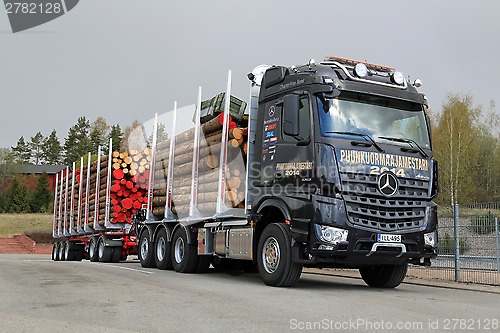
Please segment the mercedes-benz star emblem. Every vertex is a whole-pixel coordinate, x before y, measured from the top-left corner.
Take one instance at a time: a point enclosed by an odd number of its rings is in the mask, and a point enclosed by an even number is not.
[[[394,174],[389,172],[386,172],[381,174],[378,180],[378,187],[380,192],[385,196],[390,197],[397,193],[398,187],[398,182],[397,178]]]

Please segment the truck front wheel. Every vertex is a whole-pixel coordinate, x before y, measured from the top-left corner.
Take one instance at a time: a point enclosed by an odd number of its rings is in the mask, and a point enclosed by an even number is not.
[[[186,232],[183,227],[179,227],[175,232],[172,241],[172,259],[173,267],[176,272],[187,273],[191,273],[195,272],[198,263],[198,259],[197,250],[196,246],[188,244]]]
[[[282,223],[274,223],[267,226],[264,230],[259,241],[257,263],[259,272],[265,284],[278,287],[288,287],[293,285],[300,277],[302,270],[302,265],[292,262],[292,240],[289,229]]]
[[[405,277],[407,272],[408,262],[403,264],[395,265],[378,265],[363,267],[359,269],[362,278],[366,284],[372,287],[381,288],[394,288],[401,284]]]

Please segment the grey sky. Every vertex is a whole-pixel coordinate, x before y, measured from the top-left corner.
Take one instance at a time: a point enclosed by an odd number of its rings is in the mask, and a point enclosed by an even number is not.
[[[439,111],[448,92],[471,93],[476,103],[488,108],[491,99],[500,101],[500,38],[499,1],[403,1],[399,0],[337,1],[294,0],[284,1],[217,0],[205,1],[128,0],[81,0],[77,7],[60,18],[25,32],[12,34],[6,14],[0,11],[0,147],[13,146],[22,134],[27,139],[40,130],[46,136],[55,128],[61,141],[80,115],[92,120],[101,115],[111,124],[120,123],[123,129],[134,120],[145,121],[159,113],[172,109],[174,100],[181,106],[195,103],[199,84],[203,87],[203,96],[208,97],[225,89],[227,70],[233,70],[233,94],[246,100],[248,95],[246,74],[260,63],[289,65],[305,63],[310,57],[320,61],[326,54],[368,61],[397,68],[405,74],[423,81],[422,91],[428,95],[431,109]]]

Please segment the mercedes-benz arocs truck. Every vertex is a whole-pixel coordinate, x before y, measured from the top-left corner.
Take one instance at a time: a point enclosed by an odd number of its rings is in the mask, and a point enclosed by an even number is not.
[[[194,118],[188,117],[193,126],[181,128],[178,112],[162,128],[173,124],[169,139],[153,141],[154,179],[151,184],[149,205],[140,212],[137,227],[139,257],[143,266],[170,269],[185,273],[206,271],[211,263],[215,266],[229,266],[244,263],[256,265],[264,283],[273,286],[291,286],[299,279],[303,267],[358,268],[362,277],[369,286],[391,288],[400,284],[406,275],[408,264],[429,265],[437,250],[437,208],[433,200],[438,191],[437,163],[432,156],[430,127],[425,96],[416,90],[422,84],[418,79],[412,82],[393,68],[335,57],[328,57],[321,63],[310,62],[301,66],[259,66],[250,74],[251,92],[247,110],[241,115],[243,104],[226,97],[219,107],[203,105],[199,96]],[[241,127],[246,137],[243,147],[234,142],[233,127]],[[206,121],[221,111],[218,132]],[[230,96],[230,78],[225,96]]]

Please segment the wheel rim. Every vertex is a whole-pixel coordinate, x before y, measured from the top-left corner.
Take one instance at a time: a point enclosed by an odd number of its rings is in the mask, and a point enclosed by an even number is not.
[[[64,258],[64,247],[61,245],[60,244],[59,251],[59,257],[60,259]]]
[[[157,258],[160,262],[164,260],[165,256],[166,245],[165,240],[163,237],[160,237],[157,242],[156,250]]]
[[[176,241],[175,243],[174,252],[175,259],[177,263],[181,263],[184,257],[184,255],[185,247],[183,239],[179,237]]]
[[[147,257],[149,250],[149,243],[146,237],[144,237],[141,243],[140,251],[141,253],[141,258],[144,259]]]
[[[102,241],[100,241],[99,244],[98,252],[99,258],[102,258],[104,255],[104,242]]]
[[[269,237],[265,242],[263,247],[262,256],[262,260],[265,271],[270,274],[274,273],[277,269],[279,265],[280,261],[280,250],[278,241],[273,237]]]
[[[65,249],[65,254],[64,252],[65,258],[66,259],[68,259],[69,255],[69,248],[68,244],[66,244]]]
[[[93,258],[95,254],[94,242],[92,240],[89,245],[89,254],[90,258]]]

